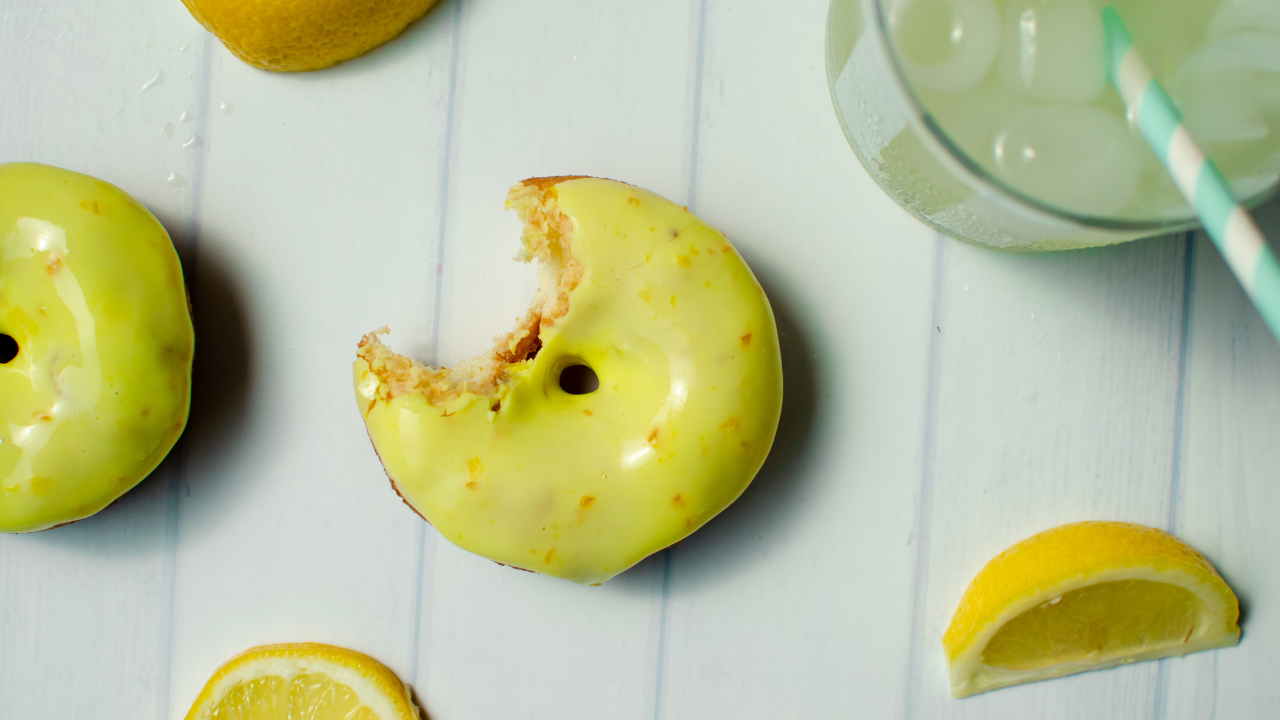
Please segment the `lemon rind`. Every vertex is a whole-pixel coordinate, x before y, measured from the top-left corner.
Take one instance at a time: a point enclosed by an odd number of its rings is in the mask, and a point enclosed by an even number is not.
[[[1110,669],[1124,664],[1173,657],[1179,657],[1196,652],[1234,646],[1239,642],[1239,629],[1233,635],[1216,637],[1200,637],[1177,644],[1140,653],[1128,654],[1098,663],[1090,660],[1071,663],[1064,663],[1034,670],[1013,671],[981,665],[976,669],[967,686],[959,688],[953,684],[951,690],[953,697],[958,699],[994,690],[1035,681],[1046,680],[1087,672]]]
[[[288,681],[302,673],[319,673],[350,688],[380,720],[420,720],[419,710],[412,700],[409,686],[378,661],[361,653],[334,646],[312,643],[298,643],[264,646],[250,649],[234,657],[218,669],[203,689],[187,715],[185,720],[207,720],[216,706],[232,688],[245,681],[268,675],[280,676]],[[359,691],[372,685],[383,691],[371,697]]]

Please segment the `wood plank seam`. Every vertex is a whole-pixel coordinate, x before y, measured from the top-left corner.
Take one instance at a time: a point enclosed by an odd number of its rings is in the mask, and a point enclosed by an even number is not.
[[[938,233],[935,237],[935,247],[930,320],[927,329],[930,338],[926,380],[926,403],[921,445],[921,471],[914,534],[916,546],[910,633],[903,704],[903,718],[910,720],[920,716],[921,679],[923,659],[921,645],[924,638],[932,515],[932,498],[934,490],[940,381],[942,306],[943,288],[948,256],[946,249],[950,239]]]
[[[693,212],[697,212],[698,177],[702,116],[702,96],[704,80],[708,18],[708,0],[700,0],[697,7],[697,34],[695,44],[695,56],[692,69],[693,91],[689,118],[690,130],[690,151],[687,172],[687,205]],[[660,604],[657,653],[653,661],[655,667],[653,697],[653,720],[662,720],[664,713],[664,687],[668,661],[668,644],[670,595],[671,583],[676,552],[676,548],[669,548],[663,552],[662,584]]]
[[[461,56],[463,2],[454,2],[451,23],[451,47],[445,128],[443,133],[440,174],[439,220],[436,263],[433,269],[434,289],[430,364],[439,366],[439,344],[446,250],[452,236],[449,230],[450,183],[456,142],[454,130],[458,109],[458,79]],[[420,525],[415,586],[412,610],[413,624],[411,644],[409,676],[414,687],[425,687],[429,674],[429,664],[422,661],[423,636],[429,644],[431,638],[430,605],[429,593],[434,587],[434,562],[431,569],[427,568],[427,547],[432,531],[424,520]],[[423,621],[424,612],[428,614],[427,622]]]
[[[183,496],[189,493],[187,482],[189,436],[184,436],[175,448],[176,463],[167,493],[165,517],[165,545],[162,571],[168,592],[165,615],[159,620],[161,627],[160,669],[164,676],[157,679],[157,720],[163,720],[171,716],[172,689],[177,583],[177,555]],[[194,166],[188,192],[190,205],[189,229],[185,246],[186,264],[184,276],[190,298],[199,298],[200,237],[203,215],[202,209],[208,153],[210,149],[209,123],[212,65],[215,40],[211,34],[205,33],[200,41],[200,56],[196,78],[198,101],[193,136],[202,138],[206,141],[194,149]]]

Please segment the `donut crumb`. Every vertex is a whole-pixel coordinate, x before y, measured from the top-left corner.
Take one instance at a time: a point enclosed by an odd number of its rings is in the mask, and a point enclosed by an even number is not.
[[[539,288],[527,312],[510,332],[495,338],[495,348],[480,356],[460,363],[451,368],[435,368],[395,353],[381,341],[380,335],[390,333],[385,326],[364,336],[359,344],[357,354],[381,381],[379,392],[386,400],[413,393],[421,393],[432,406],[444,406],[466,393],[487,397],[499,397],[513,376],[513,367],[534,359],[542,347],[541,336],[568,312],[570,294],[582,278],[582,266],[571,254],[573,220],[558,209],[556,185],[575,176],[527,179],[510,189],[506,207],[515,210],[523,223],[522,249],[515,259],[524,262],[538,260]]]

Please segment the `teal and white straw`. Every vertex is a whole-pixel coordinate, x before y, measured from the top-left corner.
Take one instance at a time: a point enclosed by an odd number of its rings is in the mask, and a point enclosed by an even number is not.
[[[1108,73],[1123,99],[1132,122],[1136,124],[1201,220],[1205,228],[1274,335],[1280,340],[1280,263],[1267,245],[1261,231],[1235,197],[1226,179],[1195,143],[1185,127],[1181,113],[1163,87],[1155,80],[1146,64],[1133,46],[1132,38],[1113,8],[1107,7],[1103,13],[1107,44]]]

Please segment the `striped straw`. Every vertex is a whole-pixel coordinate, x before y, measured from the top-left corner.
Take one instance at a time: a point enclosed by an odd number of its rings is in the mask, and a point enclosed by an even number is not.
[[[1226,179],[1194,142],[1183,122],[1183,117],[1166,91],[1154,78],[1133,44],[1131,36],[1111,6],[1102,11],[1107,43],[1108,72],[1124,101],[1131,120],[1136,124],[1201,220],[1205,228],[1274,335],[1280,340],[1280,265],[1257,226],[1235,197]]]

